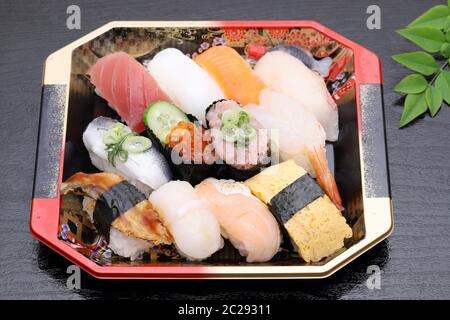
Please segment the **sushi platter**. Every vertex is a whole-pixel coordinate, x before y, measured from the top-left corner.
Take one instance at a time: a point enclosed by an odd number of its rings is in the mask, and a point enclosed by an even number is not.
[[[393,228],[393,221],[386,153],[382,93],[381,65],[375,54],[318,23],[311,21],[144,22],[111,22],[50,55],[45,62],[42,92],[40,127],[30,229],[36,238],[97,278],[187,279],[276,278],[322,278],[330,275],[390,235]]]

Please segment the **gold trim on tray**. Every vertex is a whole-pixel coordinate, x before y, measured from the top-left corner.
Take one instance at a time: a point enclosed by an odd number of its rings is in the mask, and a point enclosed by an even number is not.
[[[369,197],[365,194],[364,157],[365,144],[361,137],[359,137],[361,173],[363,196],[365,234],[363,238],[340,253],[329,261],[320,265],[282,266],[256,266],[252,265],[228,266],[200,265],[206,269],[208,278],[323,278],[332,274],[345,265],[389,236],[393,230],[392,200],[388,197]],[[44,85],[58,84],[66,85],[66,92],[64,130],[64,138],[66,133],[70,78],[71,74],[71,62],[73,50],[100,35],[114,28],[121,27],[197,27],[222,27],[215,22],[185,21],[129,21],[125,22],[119,21],[113,21],[93,31],[50,55],[45,62],[43,81]]]

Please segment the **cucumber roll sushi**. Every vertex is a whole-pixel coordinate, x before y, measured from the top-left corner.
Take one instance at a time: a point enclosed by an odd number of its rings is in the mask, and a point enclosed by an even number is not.
[[[93,165],[102,171],[119,174],[125,178],[147,196],[153,191],[165,183],[171,180],[172,174],[168,164],[160,152],[153,147],[151,141],[147,138],[136,134],[128,127],[116,120],[105,117],[98,117],[91,122],[83,133],[83,141],[88,151]]]
[[[296,164],[293,159],[279,164],[272,166],[245,182],[255,196],[268,205],[272,212],[287,231],[301,258],[307,262],[317,262],[333,254],[343,248],[345,239],[352,237],[352,230],[338,209],[315,181],[304,169]]]
[[[138,259],[153,246],[172,243],[172,236],[163,224],[159,216],[145,196],[135,187],[121,176],[111,173],[103,173],[87,174],[78,172],[62,183],[60,191],[62,196],[72,194],[82,197],[83,210],[87,213],[99,234],[104,237],[110,249],[117,255],[134,260]]]
[[[165,157],[170,165],[174,174],[177,179],[189,182],[194,185],[211,176],[214,176],[217,168],[216,163],[217,157],[211,141],[209,133],[194,117],[186,114],[173,104],[163,101],[159,101],[150,105],[146,110],[144,114],[144,122],[152,142],[156,145]]]
[[[219,100],[212,104],[207,110],[206,117],[208,128],[210,129],[212,142],[216,153],[219,158],[230,167],[229,173],[234,180],[242,181],[258,173],[262,167],[269,163],[268,131],[254,118],[234,100]]]

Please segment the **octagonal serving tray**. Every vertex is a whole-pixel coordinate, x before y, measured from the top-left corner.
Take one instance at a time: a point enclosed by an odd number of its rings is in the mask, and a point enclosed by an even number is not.
[[[381,63],[374,53],[316,22],[310,21],[238,21],[176,22],[116,21],[105,25],[50,55],[45,62],[42,91],[41,111],[34,188],[30,221],[30,230],[37,239],[94,276],[100,278],[192,279],[207,278],[322,278],[330,275],[390,235],[393,229],[393,220],[386,152],[382,91]],[[125,259],[114,259],[108,262],[100,262],[65,237],[61,237],[61,220],[67,218],[62,214],[59,187],[62,181],[77,170],[94,170],[86,158],[87,153],[81,141],[82,132],[94,117],[112,112],[101,99],[94,94],[94,89],[85,76],[86,70],[101,57],[115,51],[125,51],[140,61],[150,58],[157,52],[167,47],[176,47],[192,57],[210,46],[224,44],[231,46],[246,57],[249,44],[274,45],[279,43],[297,44],[309,50],[318,58],[329,56],[333,59],[331,70],[326,80],[328,88],[338,105],[340,134],[338,142],[326,146],[346,210],[344,214],[354,234],[342,250],[318,263],[305,263],[295,254],[280,254],[267,263],[245,263],[231,246],[203,262],[190,262],[174,259],[163,259],[157,254],[138,262],[131,262]],[[83,222],[76,220],[74,224],[75,228]]]

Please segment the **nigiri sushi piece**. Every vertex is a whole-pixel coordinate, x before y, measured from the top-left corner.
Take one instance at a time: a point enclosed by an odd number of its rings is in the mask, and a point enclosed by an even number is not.
[[[152,204],[173,236],[174,240],[175,246],[180,254],[190,260],[194,260],[199,261],[207,258],[223,247],[223,240],[221,236],[219,223],[211,210],[207,208],[190,184],[184,181],[171,181],[161,187],[150,195],[149,199]]]
[[[332,59],[330,57],[326,57],[319,60],[315,59],[312,54],[308,51],[296,45],[288,44],[282,44],[276,46],[271,49],[271,51],[282,51],[287,53],[300,60],[304,65],[310,69],[319,73],[323,77],[327,77],[329,73],[330,67],[332,63]]]
[[[215,152],[217,156],[233,169],[231,173],[235,179],[244,180],[257,173],[259,169],[269,163],[268,151],[268,131],[254,118],[234,100],[222,100],[214,103],[207,109],[206,118]]]
[[[285,161],[292,159],[299,165],[306,169],[309,173],[317,178],[319,184],[336,205],[342,210],[342,202],[334,177],[329,168],[326,156],[325,143],[325,132],[322,126],[312,114],[306,109],[299,107],[299,103],[288,95],[271,90],[266,89],[261,92],[260,99],[260,105],[249,105],[244,108],[264,127],[271,130],[270,135],[271,145],[278,150],[271,150],[272,154],[278,151],[280,160]]]
[[[352,231],[345,218],[324,192],[302,167],[298,166],[294,161],[290,160],[270,167],[245,182],[253,194],[266,204],[282,224],[299,254],[306,262],[317,262],[344,248],[344,240],[352,237]]]
[[[149,139],[133,134],[132,130],[123,124],[110,118],[104,117],[98,117],[91,122],[83,133],[83,141],[89,153],[90,158],[93,165],[102,171],[114,173],[121,175],[138,188],[143,193],[147,196],[154,190],[172,179],[172,174],[168,164],[162,154],[153,147]],[[111,154],[108,150],[108,146],[117,146],[120,142],[122,150],[127,154],[126,158],[117,157],[116,159],[111,158]]]
[[[135,187],[118,175],[111,173],[104,173],[86,174],[79,171],[61,184],[61,195],[74,194],[83,196],[83,209],[88,215],[99,233],[104,236],[110,248],[118,255],[135,260],[141,257],[144,252],[148,251],[151,247],[162,244],[171,244],[173,239],[149,201]]]
[[[185,55],[180,50],[173,48],[167,48],[155,55],[152,60],[146,63],[146,67],[159,84],[169,96],[174,104],[186,113],[194,116],[204,124],[205,118],[205,109],[214,101],[224,98],[223,92],[211,76],[191,59]]]
[[[323,127],[326,133],[326,139],[329,141],[337,141],[339,131],[338,120],[338,110],[335,102],[329,93],[322,77],[315,72],[311,71],[303,62],[290,54],[282,51],[273,51],[267,53],[259,60],[255,66],[254,71],[264,82],[269,88],[290,96],[296,100],[299,108],[303,108],[307,110],[316,117]]]
[[[313,55],[307,50],[297,45],[291,44],[280,44],[275,46],[269,50],[265,46],[254,44],[249,44],[246,49],[250,57],[254,59],[259,60],[266,52],[271,51],[283,51],[295,57],[300,60],[310,69],[319,73],[323,77],[327,77],[329,73],[332,62],[332,60],[330,57],[326,57],[319,60],[315,59]]]
[[[248,63],[241,57],[237,51],[230,47],[226,46],[215,46],[208,49],[196,57],[194,60],[207,71],[215,79],[222,89],[226,97],[236,101],[243,105],[250,103],[258,103],[259,95],[260,91],[266,87],[262,80],[256,75]]]
[[[145,130],[142,118],[144,111],[148,105],[155,101],[160,100],[171,101],[163,90],[159,87],[155,80],[139,62],[129,55],[124,52],[116,52],[101,58],[89,69],[87,73],[90,77],[90,81],[96,88],[96,92],[106,100],[109,104],[127,124],[134,131],[139,133]]]
[[[268,261],[278,252],[281,241],[281,233],[277,221],[265,204],[252,195],[248,187],[242,183],[231,180],[219,180],[212,178],[208,178],[195,187],[197,193],[211,211],[214,213],[220,224],[224,238],[228,238],[235,248],[239,250],[240,254],[245,257],[247,262],[264,262]]]

